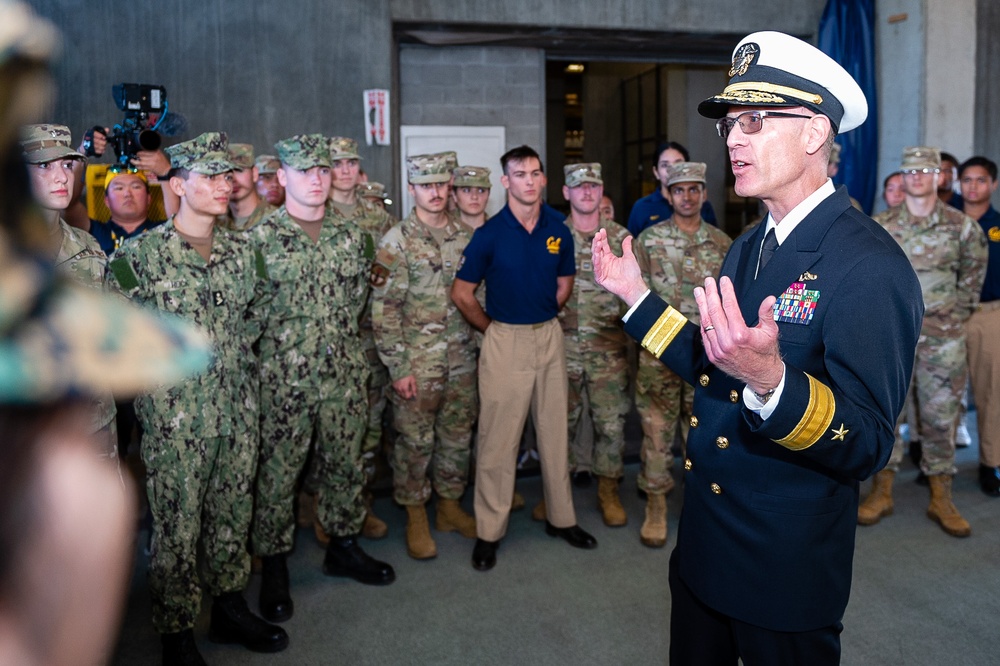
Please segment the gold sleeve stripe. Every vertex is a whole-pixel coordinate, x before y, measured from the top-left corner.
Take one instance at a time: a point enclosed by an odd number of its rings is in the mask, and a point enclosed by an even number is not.
[[[791,450],[796,451],[806,449],[817,442],[831,425],[836,409],[835,399],[831,390],[811,376],[806,374],[809,382],[809,403],[800,421],[787,437],[775,441],[779,444]]]
[[[651,352],[658,359],[688,321],[683,315],[672,307],[668,306],[644,337],[641,344],[643,348]]]
[[[761,91],[791,97],[812,103],[817,105],[822,103],[822,96],[786,86],[762,82],[739,82],[741,83],[731,84],[724,89],[724,94],[741,91]]]

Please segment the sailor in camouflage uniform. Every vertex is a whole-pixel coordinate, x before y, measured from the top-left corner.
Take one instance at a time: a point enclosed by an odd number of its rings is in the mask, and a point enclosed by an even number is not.
[[[603,181],[599,162],[565,165],[563,195],[570,204],[570,214],[566,221],[572,233],[576,255],[577,274],[570,297],[558,316],[564,333],[569,389],[568,419],[569,461],[570,469],[578,473],[592,471],[598,478],[598,502],[605,524],[609,526],[625,526],[627,518],[619,498],[618,481],[623,476],[624,418],[630,406],[624,389],[627,384],[627,339],[619,319],[624,312],[621,301],[594,282],[591,254],[592,241],[598,230],[605,229],[611,246],[620,254],[622,241],[629,236],[627,229],[600,215],[599,208],[603,193]],[[588,399],[591,419],[594,425],[593,447],[588,446],[590,437],[576,437],[585,395]]]
[[[368,297],[368,279],[373,251],[370,237],[358,227],[335,218],[327,205],[331,180],[329,142],[322,134],[305,134],[286,139],[275,145],[282,163],[277,175],[286,192],[285,204],[249,232],[262,251],[277,291],[261,345],[261,454],[256,491],[252,543],[255,554],[262,557],[261,612],[267,618],[278,622],[292,616],[286,556],[293,549],[295,524],[293,510],[295,484],[305,464],[314,438],[319,518],[323,531],[331,536],[323,565],[327,575],[348,576],[367,584],[389,584],[396,578],[392,567],[369,557],[357,543],[365,517],[361,445],[367,418],[368,368],[357,326]]]
[[[136,411],[144,430],[141,451],[147,470],[147,491],[154,519],[149,571],[154,626],[163,638],[165,663],[201,663],[191,655],[180,657],[175,652],[181,634],[192,629],[198,616],[201,594],[198,555],[203,552],[204,583],[214,598],[210,638],[218,642],[238,642],[257,652],[281,651],[289,644],[285,631],[251,614],[242,595],[250,573],[250,559],[247,548],[258,447],[258,394],[246,361],[263,329],[273,291],[263,258],[245,235],[215,228],[216,217],[224,212],[231,188],[227,174],[234,168],[228,160],[226,134],[208,133],[166,149],[172,165],[168,186],[181,199],[178,213],[165,224],[121,246],[108,266],[117,289],[133,301],[182,317],[202,327],[212,339],[216,359],[206,373],[169,388],[162,388],[136,398]]]
[[[220,225],[230,230],[243,231],[252,228],[277,208],[259,195],[256,188],[258,172],[255,162],[253,145],[244,143],[230,143],[229,148],[229,159],[236,168],[231,174],[232,191],[227,212],[224,216],[220,216]]]
[[[61,216],[71,202],[76,171],[84,156],[72,149],[71,131],[64,125],[40,124],[23,127],[20,144],[23,158],[27,165],[33,196],[42,209],[48,233],[48,247],[58,270],[85,286],[103,290],[106,257],[96,239],[88,233],[70,226]],[[99,455],[117,460],[117,432],[115,421],[116,410],[113,398],[109,393],[94,401],[93,423],[91,432],[100,445]]]
[[[717,275],[732,241],[723,231],[704,221],[700,214],[707,195],[705,186],[706,164],[691,162],[679,162],[668,167],[666,182],[667,198],[674,211],[669,220],[644,229],[637,238],[633,248],[644,277],[654,292],[675,306],[683,315],[696,324],[700,321],[698,308],[694,298],[694,288],[703,285],[705,277]],[[693,389],[652,355],[641,353],[636,381],[636,405],[641,417],[643,436],[641,452],[642,467],[637,484],[647,495],[646,517],[640,533],[642,543],[651,547],[664,547],[667,535],[665,496],[674,488],[672,443],[679,427],[682,441],[686,443],[688,427],[692,419]]]
[[[256,157],[255,164],[258,174],[255,186],[259,196],[273,206],[277,207],[284,203],[285,191],[278,181],[276,173],[282,163],[276,156],[264,154]]]
[[[955,440],[959,406],[967,382],[966,323],[977,307],[986,272],[988,256],[986,236],[977,221],[938,200],[936,186],[941,165],[940,150],[921,146],[904,148],[901,168],[906,196],[903,204],[876,215],[874,219],[890,233],[907,255],[920,281],[925,309],[910,389],[918,415],[919,435],[922,445],[921,470],[928,478],[932,498],[926,514],[952,536],[963,537],[971,534],[971,527],[952,502],[951,483],[955,471]],[[871,493],[859,506],[858,523],[870,526],[893,512],[892,485],[903,456],[903,443],[898,428],[905,420],[905,410],[897,422],[894,447],[887,467],[875,475]]]
[[[409,189],[416,205],[409,215],[382,237],[371,276],[374,293],[372,312],[376,344],[391,376],[394,425],[398,433],[391,459],[394,477],[394,497],[408,512],[406,539],[408,555],[416,559],[429,559],[438,553],[429,529],[425,506],[430,497],[432,485],[438,496],[436,526],[439,531],[457,531],[469,539],[476,536],[475,519],[458,506],[468,481],[472,431],[477,412],[476,345],[471,328],[450,299],[450,290],[461,254],[473,232],[447,214],[446,207],[451,173],[442,155],[407,159]]]

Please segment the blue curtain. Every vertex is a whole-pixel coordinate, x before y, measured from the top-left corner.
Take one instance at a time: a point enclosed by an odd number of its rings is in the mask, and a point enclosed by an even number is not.
[[[866,96],[869,107],[867,120],[859,127],[838,137],[836,141],[842,145],[840,169],[834,180],[836,185],[845,184],[850,194],[858,200],[866,212],[870,214],[879,186],[877,170],[878,126],[877,117],[874,0],[828,0],[819,25],[818,48],[842,65],[856,80]]]

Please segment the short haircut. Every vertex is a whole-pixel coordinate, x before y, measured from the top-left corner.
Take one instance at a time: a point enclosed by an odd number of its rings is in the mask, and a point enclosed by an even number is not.
[[[884,191],[887,187],[889,180],[895,176],[902,176],[902,171],[893,171],[884,178],[883,183],[883,189]]]
[[[658,144],[656,151],[652,157],[652,162],[654,166],[658,166],[659,159],[663,152],[669,149],[673,149],[681,153],[684,159],[683,161],[688,162],[690,161],[690,155],[688,150],[682,145],[674,141],[666,141]]]
[[[991,180],[996,181],[998,174],[998,168],[995,162],[983,156],[973,156],[959,166],[959,179],[967,168],[976,166],[984,168],[990,176]]]
[[[509,162],[522,162],[528,159],[533,158],[537,159],[543,174],[544,172],[544,167],[539,155],[534,149],[527,145],[521,145],[510,150],[501,156],[500,161],[502,170],[505,175],[509,175],[507,171],[507,166]]]
[[[957,166],[961,163],[951,154],[947,152],[941,151],[940,156],[942,162],[948,161]]]
[[[167,175],[167,180],[176,177],[180,178],[184,180],[188,180],[190,173],[189,169],[183,168],[172,167]]]

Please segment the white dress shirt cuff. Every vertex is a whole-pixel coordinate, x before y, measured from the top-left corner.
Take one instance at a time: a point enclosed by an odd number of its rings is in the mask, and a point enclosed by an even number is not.
[[[652,291],[648,288],[644,293],[633,305],[625,314],[622,318],[622,322],[627,322],[629,318],[632,314],[640,305],[650,293]]]
[[[778,405],[785,382],[785,376],[786,370],[784,364],[781,379],[773,394],[766,403],[762,403],[748,386],[745,386],[743,390],[743,399],[746,407],[759,415],[765,421],[773,412]]]

